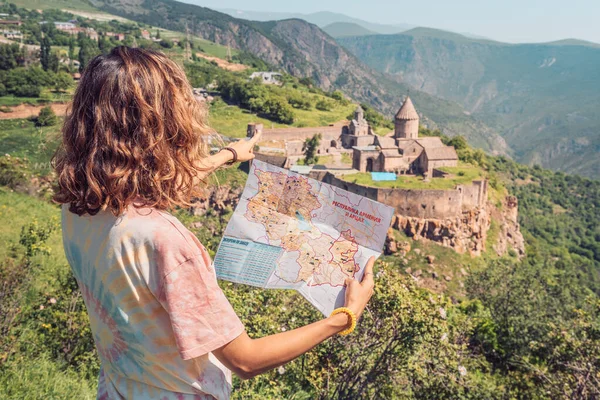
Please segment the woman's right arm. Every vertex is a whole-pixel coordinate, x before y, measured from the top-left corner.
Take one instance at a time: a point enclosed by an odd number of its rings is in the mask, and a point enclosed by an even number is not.
[[[213,354],[227,367],[243,379],[248,379],[284,364],[298,357],[330,337],[344,330],[349,324],[348,317],[344,314],[337,314],[317,322],[289,331],[257,339],[251,339],[245,331],[238,337],[226,345],[214,351]],[[351,278],[346,280],[346,291],[345,306],[354,312],[358,319],[362,313],[373,293],[374,284],[373,277],[373,267],[375,258],[371,257],[366,265],[364,276],[361,283]]]

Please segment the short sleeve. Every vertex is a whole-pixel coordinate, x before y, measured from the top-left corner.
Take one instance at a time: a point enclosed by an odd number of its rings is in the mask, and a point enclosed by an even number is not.
[[[178,348],[181,356],[185,360],[201,356],[221,347],[235,339],[244,331],[244,327],[231,305],[218,285],[214,271],[211,266],[210,259],[204,250],[199,255],[182,263],[164,277],[160,299],[163,305],[168,312]]]

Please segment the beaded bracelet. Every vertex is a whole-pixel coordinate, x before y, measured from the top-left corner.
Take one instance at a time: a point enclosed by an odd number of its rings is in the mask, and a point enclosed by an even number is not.
[[[350,321],[347,328],[339,333],[339,335],[343,336],[347,335],[351,333],[355,330],[357,324],[357,320],[356,316],[353,311],[346,307],[342,307],[334,310],[333,311],[330,316],[333,316],[337,314],[343,313],[347,315]]]

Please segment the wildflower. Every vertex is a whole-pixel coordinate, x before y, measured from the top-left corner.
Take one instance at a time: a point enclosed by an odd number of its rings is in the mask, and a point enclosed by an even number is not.
[[[51,298],[47,301],[51,304],[56,304],[57,302],[58,301],[54,298]]]
[[[467,370],[464,366],[460,365],[459,364],[458,370],[460,375],[462,376],[466,376],[467,372]]]
[[[446,310],[442,307],[440,307],[438,311],[439,311],[440,316],[442,319],[446,319],[447,315]]]
[[[285,368],[282,366],[280,366],[277,370],[280,375],[283,375],[285,372]]]

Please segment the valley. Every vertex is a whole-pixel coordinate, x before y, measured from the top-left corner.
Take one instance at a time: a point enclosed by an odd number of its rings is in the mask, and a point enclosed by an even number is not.
[[[600,160],[597,155],[600,148],[600,118],[595,108],[600,100],[600,74],[596,67],[600,61],[600,50],[597,46],[583,42],[571,42],[513,45],[491,41],[471,39],[457,34],[429,29],[418,28],[398,35],[376,35],[338,38],[340,43],[371,67],[419,90],[461,104],[470,115],[482,121],[501,135],[511,150],[511,155],[521,162],[531,165],[538,164],[548,168],[595,177],[600,173]]]

